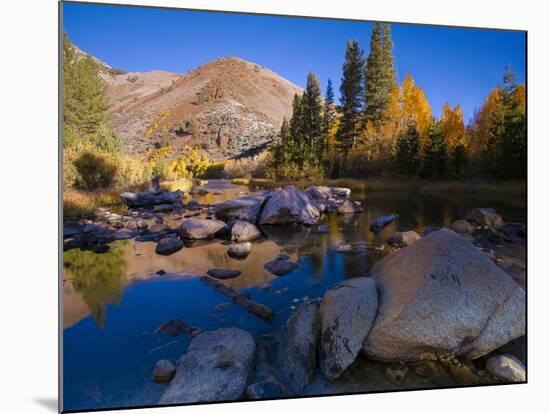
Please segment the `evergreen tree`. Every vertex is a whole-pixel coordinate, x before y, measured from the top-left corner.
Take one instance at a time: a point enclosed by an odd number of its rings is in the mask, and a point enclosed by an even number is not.
[[[390,24],[384,24],[382,46],[382,68],[384,83],[384,88],[389,100],[389,96],[394,88],[397,87],[397,80],[394,63],[393,50],[393,42],[391,36],[391,31]]]
[[[302,138],[303,123],[302,118],[302,98],[296,93],[293,100],[293,109],[291,118],[289,124],[290,138],[292,141],[292,151],[290,157],[292,161],[300,161],[302,158],[301,150]]]
[[[419,167],[419,159],[420,137],[414,122],[409,122],[405,131],[401,132],[396,142],[393,157],[393,167],[395,172],[400,175],[412,176],[418,173]]]
[[[463,142],[458,142],[452,147],[451,151],[449,163],[449,172],[451,176],[456,177],[462,177],[466,173],[467,169],[468,159],[468,155],[465,146]]]
[[[329,78],[327,83],[327,87],[325,97],[325,103],[333,104],[334,102],[334,94],[333,85],[331,79]]]
[[[354,40],[350,40],[347,44],[345,58],[345,62],[343,66],[343,75],[340,89],[341,97],[342,116],[338,133],[338,139],[341,143],[342,148],[345,154],[354,146],[357,138],[357,125],[362,107],[363,93],[364,56],[358,42]]]
[[[273,162],[277,167],[286,163],[290,160],[290,156],[292,152],[292,146],[290,130],[290,125],[286,117],[284,117],[280,130],[279,134],[278,139],[272,146],[271,151],[273,158]]]
[[[322,117],[323,111],[323,103],[319,81],[313,72],[308,73],[306,88],[303,96],[302,107],[303,137],[305,156],[309,157],[314,153],[320,156],[325,146],[322,140],[323,134],[323,121]]]
[[[328,80],[325,97],[323,112],[323,138],[325,146],[324,151],[324,155],[327,156],[329,152],[329,134],[331,127],[335,121],[336,115],[336,111],[334,107],[334,94],[332,82],[329,78]]]
[[[422,169],[425,176],[440,178],[446,174],[447,150],[444,137],[440,123],[434,121],[430,127],[428,144],[423,157],[423,164]]]
[[[375,23],[371,36],[370,51],[366,61],[364,81],[364,113],[365,121],[370,121],[376,124],[381,120],[383,111],[387,100],[389,91],[385,90],[384,85],[385,81],[383,73],[384,68],[382,47],[381,43],[382,37],[382,29],[380,23]]]

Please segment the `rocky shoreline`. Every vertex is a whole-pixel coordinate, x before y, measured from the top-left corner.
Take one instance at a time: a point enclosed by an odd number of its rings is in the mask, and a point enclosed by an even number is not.
[[[516,223],[507,223],[492,209],[476,208],[466,217],[443,229],[426,228],[422,235],[412,230],[394,233],[386,240],[391,253],[374,265],[369,274],[347,280],[327,291],[323,297],[307,301],[298,307],[281,330],[254,340],[250,333],[238,328],[226,328],[203,332],[199,328],[184,329],[192,338],[188,349],[177,363],[160,359],[152,378],[168,384],[160,400],[161,404],[270,398],[301,395],[372,391],[377,388],[358,389],[353,378],[379,372],[387,389],[415,387],[408,383],[412,377],[428,386],[481,384],[525,381],[525,267],[506,255],[503,245],[525,246],[526,226]],[[364,209],[352,198],[350,189],[318,186],[303,191],[291,186],[260,194],[244,196],[215,205],[202,205],[193,200],[184,204],[185,194],[155,191],[121,195],[129,210],[121,215],[99,208],[90,217],[64,224],[64,250],[78,248],[103,254],[114,240],[133,239],[137,242],[155,242],[157,255],[171,255],[201,240],[216,239],[227,240],[227,254],[236,259],[247,257],[254,248],[255,241],[266,237],[265,226],[310,226],[320,233],[328,231],[320,222],[326,214],[358,214]],[[239,277],[240,272],[216,267],[201,277],[203,281],[263,320],[273,321],[274,311],[225,285],[222,280]],[[278,277],[291,273],[298,265],[283,254],[263,266]],[[339,254],[356,254],[373,246],[343,242],[332,247]],[[379,232],[399,217],[392,215],[373,219],[370,231]]]

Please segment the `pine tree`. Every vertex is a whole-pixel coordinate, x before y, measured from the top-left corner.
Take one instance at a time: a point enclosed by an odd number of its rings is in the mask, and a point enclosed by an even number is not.
[[[329,135],[331,128],[334,123],[336,116],[336,111],[334,107],[334,92],[332,82],[329,77],[327,85],[323,110],[323,140],[325,145],[324,152],[324,156],[328,156],[329,150]]]
[[[293,100],[293,109],[291,118],[289,124],[290,138],[292,142],[292,151],[289,158],[293,161],[298,161],[302,160],[301,148],[302,140],[302,131],[303,127],[302,114],[302,98],[296,93]]]
[[[380,23],[375,23],[371,36],[370,51],[366,61],[364,81],[365,82],[364,91],[364,113],[365,121],[369,121],[374,122],[376,126],[381,119],[383,109],[384,111],[386,100],[386,92],[383,86],[384,82],[383,73],[383,56],[381,44],[382,29]]]
[[[271,151],[273,158],[273,162],[275,166],[279,166],[289,162],[292,151],[292,144],[290,130],[290,126],[288,121],[286,117],[284,117],[281,126],[279,134],[278,139],[272,146]]]
[[[340,89],[341,95],[342,116],[338,132],[338,139],[341,143],[342,148],[345,154],[354,146],[357,138],[357,128],[363,100],[363,86],[364,56],[358,42],[354,40],[350,40],[347,44],[345,58],[345,62],[343,66],[343,76]]]
[[[303,95],[302,110],[302,114],[304,147],[305,155],[309,158],[312,153],[320,155],[325,146],[322,140],[323,134],[323,121],[322,117],[323,111],[323,103],[319,81],[313,72],[308,73],[306,88]]]
[[[391,31],[390,24],[384,24],[383,38],[382,43],[382,61],[384,85],[385,93],[389,96],[394,88],[397,87],[397,80],[395,68],[394,64],[393,49],[393,42],[391,36]]]
[[[409,122],[405,131],[401,132],[396,142],[394,151],[393,162],[393,167],[395,172],[400,175],[412,176],[418,173],[420,161],[419,156],[420,138],[415,123],[412,121]]]
[[[425,176],[440,178],[446,174],[447,166],[447,150],[444,137],[440,123],[433,121],[429,131],[429,138],[427,147],[424,153],[422,169]]]

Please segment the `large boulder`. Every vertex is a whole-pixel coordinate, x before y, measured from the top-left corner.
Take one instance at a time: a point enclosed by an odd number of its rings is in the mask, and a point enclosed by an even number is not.
[[[471,243],[453,231],[443,229],[431,233],[407,247],[384,258],[373,266],[370,274],[377,280],[379,305],[377,317],[363,346],[363,351],[373,358],[392,361],[413,361],[451,355],[466,355],[475,359],[525,334],[525,294],[507,274],[500,269]]]
[[[183,221],[178,229],[179,234],[186,239],[208,239],[222,235],[229,230],[227,226],[223,221],[218,220],[196,219],[190,219]]]
[[[302,224],[311,225],[316,224],[320,216],[320,212],[315,202],[304,192],[291,185],[282,189],[273,191],[270,198],[266,202],[261,212],[259,221],[261,225],[272,224]]]
[[[306,189],[306,192],[312,199],[317,200],[325,200],[331,198],[333,195],[330,188],[325,186],[311,186]]]
[[[317,355],[317,345],[319,338],[319,305],[314,302],[301,304],[288,320],[284,332],[284,340],[278,349],[277,360],[278,373],[292,393],[299,393],[313,378],[316,365]]]
[[[159,404],[176,404],[200,402],[237,400],[243,396],[246,390],[248,380],[252,369],[255,349],[255,342],[252,336],[246,331],[236,328],[223,328],[202,333],[192,340],[186,352],[179,361],[175,376],[160,398]]]
[[[130,192],[121,193],[120,196],[123,202],[130,208],[145,207],[162,204],[176,204],[180,205],[183,193],[181,191],[169,192],[158,192],[149,191],[145,192],[132,193]]]
[[[260,238],[261,234],[258,228],[254,224],[244,221],[239,221],[235,222],[231,228],[231,240],[237,242],[245,242],[254,240]]]
[[[327,292],[322,301],[320,310],[321,322],[320,367],[325,378],[332,379],[339,377],[346,368],[354,361],[362,346],[375,318],[378,305],[376,282],[371,278],[360,277],[347,280]]]
[[[256,223],[261,209],[267,197],[260,195],[254,195],[226,201],[215,206],[214,211],[217,218],[225,221],[238,220],[246,221],[250,223]]]
[[[484,226],[490,228],[499,229],[504,226],[504,222],[501,216],[495,212],[495,210],[491,208],[474,208],[470,213],[468,217],[471,220],[481,226]]]

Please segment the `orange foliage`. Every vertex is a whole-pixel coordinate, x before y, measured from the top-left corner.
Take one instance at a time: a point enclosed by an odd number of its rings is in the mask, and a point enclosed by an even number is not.
[[[449,104],[445,103],[441,117],[441,121],[442,131],[445,138],[445,142],[447,146],[447,150],[450,152],[459,143],[466,145],[465,138],[465,129],[462,111],[460,105],[451,108]]]

